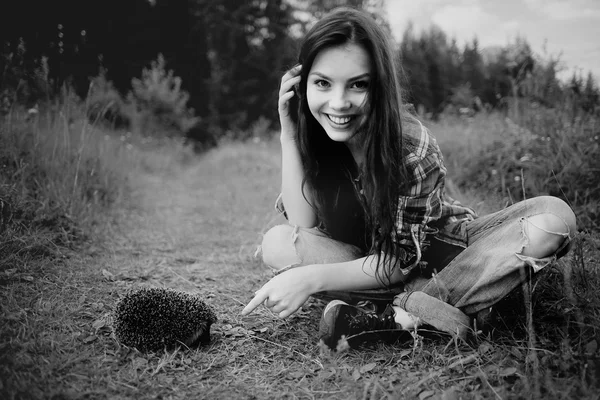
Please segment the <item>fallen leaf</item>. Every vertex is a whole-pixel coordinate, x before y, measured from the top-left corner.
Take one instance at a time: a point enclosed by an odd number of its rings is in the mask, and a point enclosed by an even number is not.
[[[510,350],[510,351],[513,355],[519,359],[521,359],[523,358],[523,354],[521,350],[516,347],[512,347]]]
[[[492,364],[488,365],[483,368],[483,372],[487,375],[492,375],[496,374],[497,370],[497,366]]]
[[[20,320],[22,315],[25,314],[23,311],[17,311],[19,312],[10,313],[3,315],[4,319],[9,320],[17,321]]]
[[[98,337],[94,335],[90,335],[83,339],[83,341],[85,344],[89,344],[92,343],[98,339]]]
[[[485,354],[493,350],[493,349],[492,345],[486,342],[480,344],[478,348],[479,353],[481,354]]]
[[[507,367],[509,368],[504,368],[499,371],[498,375],[502,377],[510,376],[516,374],[517,370],[515,367]]]
[[[97,320],[92,323],[92,326],[96,331],[106,326],[107,322],[104,318],[102,318]]]
[[[336,371],[334,369],[330,369],[328,370],[323,370],[318,373],[318,379],[321,380],[327,380],[336,375]]]
[[[428,391],[424,391],[419,394],[419,400],[423,400],[432,396],[435,394],[435,391],[431,390],[426,390]]]
[[[241,337],[247,336],[251,334],[251,332],[242,327],[238,326],[232,328],[227,331],[224,332],[225,337],[226,336]]]
[[[355,368],[352,374],[352,379],[353,377],[354,381],[358,381],[361,377],[361,375],[360,371],[356,368]]]
[[[372,371],[376,366],[377,364],[373,362],[365,365],[360,368],[359,372],[362,374]]]
[[[443,392],[441,396],[441,400],[459,400],[459,398],[457,390],[453,387],[451,387]]]
[[[140,357],[136,357],[132,362],[133,366],[137,369],[141,369],[143,367],[147,366],[148,362],[145,358]]]
[[[597,351],[598,345],[596,340],[591,340],[593,341],[588,342],[586,346],[585,347],[585,354],[588,356],[592,356]]]
[[[411,354],[412,352],[412,350],[410,349],[404,349],[406,350],[402,350],[399,354],[400,358],[403,358]]]
[[[299,379],[305,376],[305,373],[302,371],[294,371],[290,373],[290,376],[295,379]]]
[[[174,381],[174,378],[169,376],[162,376],[159,378],[161,383],[165,385],[172,385]]]
[[[102,269],[101,272],[105,279],[109,281],[113,281],[114,279],[114,274],[113,274],[107,270],[106,269]]]

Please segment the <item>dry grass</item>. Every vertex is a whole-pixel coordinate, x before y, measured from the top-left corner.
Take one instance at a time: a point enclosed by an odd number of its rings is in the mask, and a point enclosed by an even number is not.
[[[328,354],[317,345],[317,326],[323,304],[314,299],[291,318],[281,321],[262,309],[245,318],[238,313],[270,274],[253,256],[262,232],[279,221],[271,207],[279,188],[279,151],[276,142],[229,144],[195,159],[185,156],[183,162],[171,162],[175,147],[153,148],[134,142],[128,154],[138,154],[112,161],[112,165],[130,171],[126,202],[118,202],[102,216],[109,222],[96,228],[104,239],[75,243],[70,249],[63,246],[47,255],[24,254],[9,266],[0,266],[1,323],[0,328],[0,398],[77,398],[206,398],[277,399],[281,398],[374,399],[390,398],[423,399],[506,399],[510,398],[597,399],[600,364],[597,349],[600,298],[594,285],[600,284],[598,239],[591,235],[580,236],[569,256],[543,273],[543,279],[532,285],[533,330],[527,328],[522,295],[518,293],[500,303],[494,331],[476,336],[468,343],[456,343],[447,339],[424,339],[393,345],[377,345],[340,354]],[[213,340],[207,347],[146,355],[121,346],[111,335],[109,315],[120,295],[133,285],[166,286],[201,294],[215,309],[220,320],[213,327]],[[481,205],[493,209],[488,198],[480,197]]]

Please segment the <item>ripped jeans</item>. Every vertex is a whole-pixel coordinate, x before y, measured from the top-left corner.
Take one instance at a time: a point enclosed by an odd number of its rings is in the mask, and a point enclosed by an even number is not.
[[[573,224],[566,222],[575,220],[572,210],[562,201],[553,197],[541,196],[517,203],[502,210],[467,222],[468,245],[466,249],[455,248],[456,255],[449,254],[450,261],[436,274],[432,278],[420,277],[406,283],[406,291],[421,291],[440,299],[460,309],[467,314],[472,314],[489,307],[499,301],[527,279],[531,272],[536,273],[567,253],[576,228]],[[533,258],[521,254],[523,250],[530,243],[523,224],[528,218],[545,213],[555,215],[565,222],[565,233],[545,231],[547,234],[563,236],[564,240],[554,252],[543,258]],[[428,250],[435,251],[435,247]]]
[[[541,196],[517,203],[497,212],[466,222],[468,244],[466,249],[435,240],[423,251],[423,259],[428,261],[429,271],[408,275],[403,294],[395,297],[394,304],[406,309],[407,293],[422,292],[457,308],[470,315],[493,305],[526,280],[531,272],[536,273],[568,252],[571,239],[576,230],[574,214],[568,205],[560,199],[548,196]],[[274,243],[272,236],[287,235],[287,246],[292,246],[297,259],[276,273],[289,268],[304,265],[350,261],[365,256],[357,247],[334,240],[316,228],[295,228],[288,225],[278,225],[266,234],[262,246],[265,263],[274,252],[291,250],[282,248],[282,242]],[[559,233],[542,229],[548,235],[557,235],[564,238],[553,252],[542,258],[529,257],[522,254],[525,247],[529,246],[529,239],[524,224],[529,218],[542,214],[550,214],[559,218],[566,225]],[[419,313],[427,314],[428,307],[435,308],[435,301],[430,304],[420,304]],[[426,321],[428,315],[417,315]]]

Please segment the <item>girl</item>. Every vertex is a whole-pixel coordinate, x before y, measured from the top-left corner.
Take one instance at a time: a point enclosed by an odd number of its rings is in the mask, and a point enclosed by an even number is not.
[[[297,65],[282,76],[278,105],[281,127],[282,189],[276,205],[290,224],[275,226],[264,235],[262,249],[264,261],[278,273],[258,291],[241,313],[245,316],[262,303],[283,319],[290,316],[312,295],[337,296],[347,301],[333,300],[325,308],[321,322],[321,340],[334,350],[341,336],[359,338],[351,346],[367,338],[363,333],[383,329],[402,330],[424,323],[464,338],[472,315],[489,308],[527,278],[527,273],[536,272],[566,253],[576,227],[574,213],[562,200],[547,196],[530,199],[478,219],[473,210],[456,202],[445,193],[446,168],[434,136],[403,106],[394,49],[386,32],[365,12],[345,8],[335,10],[315,24],[303,40]],[[367,308],[346,303],[360,298],[379,299],[388,294],[390,304],[380,316]]]

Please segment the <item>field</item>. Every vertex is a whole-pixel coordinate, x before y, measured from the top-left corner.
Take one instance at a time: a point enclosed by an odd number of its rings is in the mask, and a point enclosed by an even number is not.
[[[105,131],[82,123],[41,117],[32,122],[18,117],[0,126],[1,191],[0,258],[0,397],[4,399],[192,399],[277,399],[281,398],[358,399],[599,399],[600,357],[598,350],[600,319],[600,265],[600,241],[592,229],[580,232],[569,255],[543,271],[540,278],[500,303],[492,332],[473,336],[466,344],[446,338],[416,340],[392,345],[380,344],[333,355],[318,347],[317,327],[324,303],[313,299],[289,319],[279,320],[262,307],[246,318],[238,314],[270,273],[254,255],[262,235],[270,226],[283,221],[272,208],[280,186],[278,141],[265,139],[226,143],[202,155],[195,155],[178,141],[152,142],[120,132]],[[111,310],[127,288],[140,285],[169,287],[200,294],[215,309],[219,319],[213,327],[210,346],[147,354],[120,345],[111,333]],[[474,157],[509,126],[502,117],[484,114],[472,120],[455,119],[429,124],[446,154],[452,180],[459,181],[466,160]],[[460,189],[455,185],[453,191],[483,214],[504,206],[511,198],[481,190]]]

